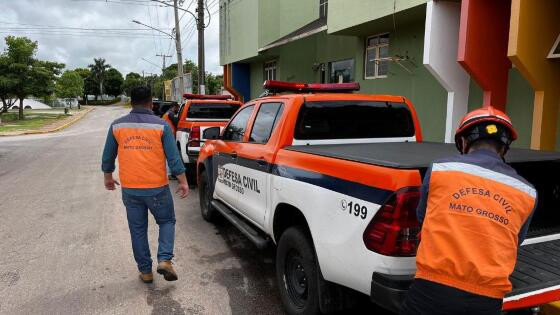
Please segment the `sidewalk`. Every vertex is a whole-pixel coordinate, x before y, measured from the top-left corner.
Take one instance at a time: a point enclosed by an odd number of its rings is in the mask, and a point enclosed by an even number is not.
[[[31,134],[38,134],[49,133],[59,131],[66,128],[70,126],[81,119],[90,112],[96,108],[93,106],[82,106],[82,110],[74,113],[66,118],[58,120],[50,124],[41,127],[36,129],[11,131],[0,132],[0,136],[11,136]]]

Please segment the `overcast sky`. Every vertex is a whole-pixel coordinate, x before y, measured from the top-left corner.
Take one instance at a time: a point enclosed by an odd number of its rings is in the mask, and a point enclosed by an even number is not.
[[[125,75],[130,72],[161,73],[162,58],[154,55],[159,54],[173,55],[167,61],[167,65],[177,61],[175,46],[167,36],[154,31],[144,31],[142,26],[131,22],[135,20],[170,32],[174,26],[173,9],[147,0],[0,0],[0,33],[2,37],[0,49],[5,50],[4,36],[9,35],[26,36],[38,42],[39,47],[37,56],[39,59],[50,60],[64,63],[67,69],[73,69],[77,67],[86,67],[93,62],[93,58],[105,58],[107,62]],[[206,51],[206,71],[214,73],[222,73],[222,69],[219,65],[219,25],[218,0],[207,0],[212,19],[205,33]],[[186,13],[180,21],[183,53],[183,59],[189,59],[197,63],[197,37],[195,24],[191,15]],[[190,7],[190,11],[194,12],[194,0],[185,0],[182,8]],[[179,17],[184,14],[180,10]],[[143,58],[155,64],[144,61]]]

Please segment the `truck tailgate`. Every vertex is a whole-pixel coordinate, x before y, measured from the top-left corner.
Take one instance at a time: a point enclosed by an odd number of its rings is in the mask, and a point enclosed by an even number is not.
[[[510,277],[513,287],[513,291],[508,294],[504,300],[504,309],[506,310],[533,306],[557,300],[560,300],[560,240],[549,241],[526,245],[521,247],[518,252],[518,260],[514,272]]]

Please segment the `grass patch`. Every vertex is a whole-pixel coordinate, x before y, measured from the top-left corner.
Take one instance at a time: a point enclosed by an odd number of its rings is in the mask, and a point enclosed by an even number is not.
[[[9,132],[23,130],[29,130],[38,129],[42,127],[57,121],[58,120],[68,117],[69,116],[62,113],[27,113],[24,120],[18,120],[18,113],[6,113],[2,115],[2,122],[0,125],[0,132]]]

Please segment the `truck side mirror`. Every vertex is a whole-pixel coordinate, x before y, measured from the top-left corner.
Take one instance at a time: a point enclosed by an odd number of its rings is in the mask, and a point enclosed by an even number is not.
[[[203,132],[203,137],[201,138],[206,139],[213,140],[220,139],[220,127],[212,127],[205,129]]]

